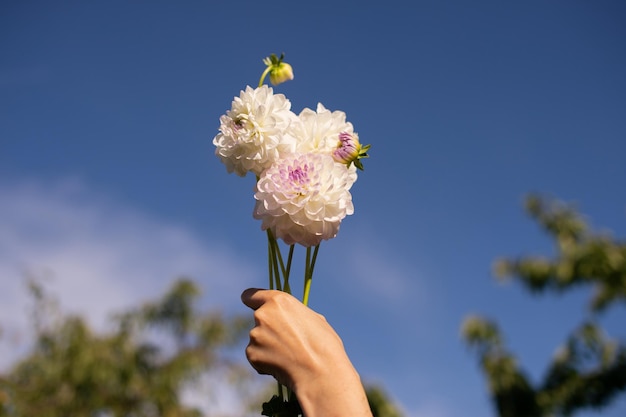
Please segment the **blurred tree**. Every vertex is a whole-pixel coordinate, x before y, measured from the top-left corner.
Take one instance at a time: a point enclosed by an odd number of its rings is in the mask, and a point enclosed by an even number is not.
[[[396,405],[392,401],[382,387],[375,385],[368,385],[365,390],[373,417],[404,417]]]
[[[220,354],[220,349],[236,343],[249,328],[251,320],[239,317],[225,318],[217,313],[200,314],[192,305],[198,295],[198,288],[190,280],[182,279],[177,281],[161,299],[115,317],[115,330],[106,334],[96,334],[81,317],[62,315],[54,302],[37,283],[30,284],[30,288],[36,302],[34,312],[35,342],[32,352],[5,374],[0,376],[0,416],[79,417],[123,416],[128,417],[183,417],[202,416],[200,410],[185,406],[181,400],[181,392],[208,372],[219,370],[236,375],[240,369]]]
[[[608,339],[597,322],[597,315],[614,304],[626,301],[626,244],[608,236],[592,232],[572,207],[532,195],[526,201],[526,210],[555,241],[557,252],[554,258],[528,257],[501,260],[495,263],[495,273],[500,279],[515,278],[534,293],[552,290],[563,291],[583,285],[592,286],[594,295],[591,301],[589,318],[573,331],[550,363],[542,381],[532,384],[504,343],[497,325],[488,319],[473,316],[465,319],[461,330],[465,341],[478,355],[481,368],[486,378],[494,404],[500,417],[569,416],[582,409],[604,407],[621,394],[626,393],[626,345],[622,342]]]
[[[218,372],[245,379],[249,368],[230,361],[220,354],[222,349],[233,345],[240,341],[252,325],[250,316],[225,318],[219,313],[201,313],[194,309],[194,302],[200,293],[192,281],[180,278],[161,299],[116,316],[113,331],[102,335],[94,332],[82,317],[62,314],[58,305],[37,282],[31,281],[29,287],[35,301],[33,316],[35,342],[31,352],[6,373],[0,375],[0,417],[202,417],[203,411],[185,405],[181,398],[182,391],[207,374]],[[372,384],[366,389],[374,417],[403,417],[381,387]],[[248,394],[247,410],[259,410],[262,396]],[[224,382],[233,388],[234,380]],[[259,416],[259,411],[250,414]]]

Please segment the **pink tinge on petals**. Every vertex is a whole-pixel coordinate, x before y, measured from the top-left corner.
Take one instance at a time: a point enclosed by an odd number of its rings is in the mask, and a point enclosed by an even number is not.
[[[307,183],[308,181],[308,176],[306,172],[301,168],[303,167],[298,167],[294,169],[290,168],[289,173],[289,177],[290,181],[300,184]]]
[[[341,132],[339,135],[339,145],[337,149],[333,152],[333,157],[337,162],[344,163],[349,163],[358,157],[359,151],[358,145],[359,143],[353,134],[346,132]]]
[[[339,135],[339,140],[342,142],[348,142],[352,140],[353,139],[353,135],[347,132],[341,132]]]
[[[255,194],[256,203],[254,217],[262,220],[262,228],[272,230],[276,238],[281,239],[288,244],[297,243],[309,247],[336,236],[342,219],[353,211],[349,189],[355,178],[353,173],[344,166],[336,163],[329,154],[309,153],[307,154],[293,154],[276,163],[261,175],[257,184]]]

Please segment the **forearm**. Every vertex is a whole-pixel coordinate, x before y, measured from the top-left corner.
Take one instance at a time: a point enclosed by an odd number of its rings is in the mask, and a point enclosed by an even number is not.
[[[319,372],[317,376],[297,383],[294,387],[305,417],[368,417],[372,416],[364,389],[358,374],[347,357],[340,363],[327,362],[323,370]]]

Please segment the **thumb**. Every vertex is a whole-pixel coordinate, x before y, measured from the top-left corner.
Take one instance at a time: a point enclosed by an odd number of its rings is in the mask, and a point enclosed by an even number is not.
[[[256,310],[264,304],[269,298],[271,291],[257,288],[247,288],[241,295],[241,299],[243,303],[251,309]]]

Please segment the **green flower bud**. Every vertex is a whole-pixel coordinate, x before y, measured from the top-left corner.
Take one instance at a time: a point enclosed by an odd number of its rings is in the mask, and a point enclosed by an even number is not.
[[[266,66],[266,68],[263,73],[259,82],[259,86],[263,85],[263,81],[268,74],[270,75],[270,81],[273,85],[277,85],[289,80],[293,80],[294,77],[293,70],[290,64],[283,62],[284,54],[278,57],[274,54],[272,54],[263,60]]]
[[[294,77],[293,70],[290,64],[282,62],[281,61],[278,65],[274,65],[270,71],[269,76],[270,74],[270,81],[273,85],[277,85],[282,83],[286,81],[293,80]]]

